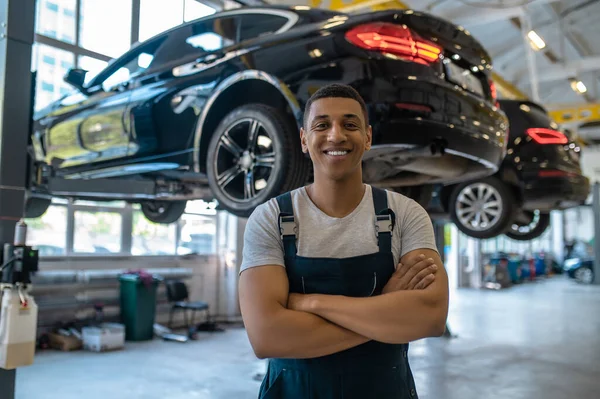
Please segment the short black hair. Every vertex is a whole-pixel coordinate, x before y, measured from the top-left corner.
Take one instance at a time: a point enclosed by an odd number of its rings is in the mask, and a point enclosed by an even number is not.
[[[308,100],[305,105],[303,121],[303,125],[306,126],[309,113],[313,102],[323,98],[348,98],[357,101],[360,105],[364,115],[366,127],[369,125],[367,107],[364,100],[356,89],[348,85],[333,83],[319,88]]]

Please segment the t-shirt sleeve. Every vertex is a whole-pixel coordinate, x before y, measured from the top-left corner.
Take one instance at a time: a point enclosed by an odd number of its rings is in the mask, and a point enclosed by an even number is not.
[[[401,251],[400,258],[411,251],[421,249],[430,249],[439,253],[436,243],[432,221],[424,208],[412,199],[406,198],[405,211],[399,227],[401,228]]]
[[[284,251],[278,228],[278,220],[279,210],[276,201],[272,200],[258,206],[248,219],[244,234],[244,239],[242,261],[240,272],[252,267],[267,265],[279,265],[284,266]]]

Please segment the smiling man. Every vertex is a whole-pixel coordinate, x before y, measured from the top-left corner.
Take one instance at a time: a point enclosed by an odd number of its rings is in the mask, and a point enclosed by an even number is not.
[[[300,132],[303,151],[309,154],[314,168],[314,183],[285,194],[258,207],[248,220],[240,276],[240,307],[251,344],[258,358],[269,358],[268,371],[261,387],[260,398],[342,398],[349,399],[382,398],[417,398],[416,389],[407,356],[408,342],[443,334],[448,310],[448,279],[436,248],[431,221],[422,207],[409,198],[364,184],[362,180],[362,156],[371,146],[372,134],[364,101],[352,87],[341,85],[329,85],[318,90],[306,103],[304,125]]]

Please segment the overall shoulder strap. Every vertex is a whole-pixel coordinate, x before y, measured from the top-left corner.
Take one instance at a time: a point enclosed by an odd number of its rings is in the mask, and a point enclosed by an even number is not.
[[[278,225],[281,237],[283,242],[285,255],[286,257],[295,255],[297,251],[296,247],[297,227],[293,211],[293,207],[291,193],[287,192],[276,197],[276,198],[280,211],[278,219]]]
[[[378,241],[378,244],[380,252],[391,252],[392,248],[392,232],[395,226],[395,214],[388,206],[387,191],[383,189],[371,186],[372,190],[375,215],[375,229]]]

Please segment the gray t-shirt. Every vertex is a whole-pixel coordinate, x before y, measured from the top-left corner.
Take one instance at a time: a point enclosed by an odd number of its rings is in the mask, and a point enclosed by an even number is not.
[[[329,217],[312,202],[304,186],[291,192],[295,219],[298,229],[297,250],[299,256],[310,257],[344,258],[370,254],[379,251],[375,230],[374,207],[371,185],[366,185],[364,197],[353,212],[342,218]],[[265,265],[284,265],[284,250],[278,227],[279,207],[277,202],[274,198],[257,207],[247,221],[244,237],[243,258],[240,273],[248,268]],[[389,209],[394,211],[396,218],[392,241],[392,249],[396,266],[402,256],[411,251],[419,249],[431,249],[437,251],[432,223],[426,211],[415,201],[398,193],[387,191]]]

